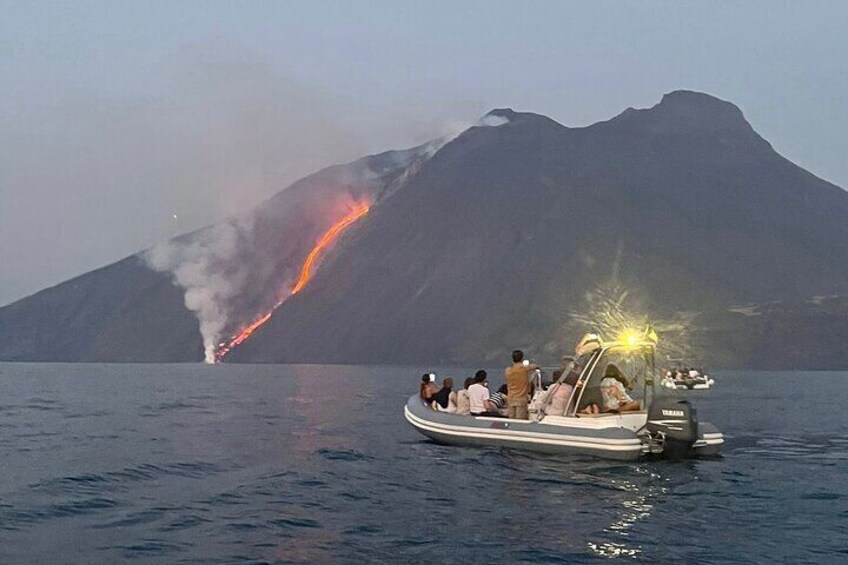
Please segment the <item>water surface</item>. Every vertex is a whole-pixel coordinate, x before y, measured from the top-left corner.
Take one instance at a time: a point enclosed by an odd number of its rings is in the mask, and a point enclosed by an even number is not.
[[[624,561],[721,563],[848,562],[848,373],[719,373],[714,390],[691,392],[702,419],[715,423],[728,435],[723,458],[716,460],[627,464],[596,459],[541,455],[495,448],[454,448],[431,444],[411,428],[401,416],[406,397],[417,389],[418,368],[312,366],[0,364],[0,563],[112,563],[124,560],[163,563],[294,563],[351,562],[560,563],[602,562],[611,557]],[[453,370],[460,383],[469,371]]]

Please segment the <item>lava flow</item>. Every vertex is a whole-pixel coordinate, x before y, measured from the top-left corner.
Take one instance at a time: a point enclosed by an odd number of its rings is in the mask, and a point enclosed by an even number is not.
[[[369,212],[369,205],[364,204],[358,204],[356,209],[336,223],[321,237],[306,259],[302,268],[300,276],[290,295],[294,295],[304,288],[310,279],[313,273],[315,263],[319,255],[339,237],[341,233],[345,230],[352,224]]]
[[[253,332],[269,320],[275,309],[291,296],[301,291],[313,276],[317,261],[324,251],[334,243],[345,230],[369,212],[370,206],[366,203],[358,203],[351,212],[331,226],[329,230],[321,236],[307,257],[302,267],[300,275],[295,285],[289,294],[279,299],[268,312],[264,314],[248,325],[241,329],[229,339],[220,343],[215,353],[214,362],[218,362],[233,349],[248,339]]]

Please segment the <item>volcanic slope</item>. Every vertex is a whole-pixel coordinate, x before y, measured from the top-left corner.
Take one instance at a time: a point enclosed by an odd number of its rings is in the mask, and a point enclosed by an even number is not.
[[[356,202],[372,202],[391,192],[433,147],[426,146],[367,157],[349,164],[330,167],[295,183],[249,212],[163,243],[154,248],[49,288],[0,309],[0,360],[14,361],[178,362],[204,360],[204,349],[230,337],[270,309],[289,294],[316,239]]]
[[[436,152],[441,142],[405,151],[393,151],[327,169],[295,183],[249,213],[187,235],[0,308],[0,360],[59,361],[200,361],[218,341],[233,337],[290,295],[264,326],[231,352],[225,361],[395,363],[501,362],[512,347],[523,347],[538,359],[556,360],[589,324],[578,319],[599,305],[586,300],[608,289],[625,289],[628,303],[654,320],[671,319],[704,343],[707,362],[739,367],[845,367],[848,360],[848,194],[785,160],[755,133],[736,106],[704,94],[678,90],[650,109],[629,109],[612,120],[584,128],[568,128],[542,116],[499,109]],[[315,243],[355,202],[371,202],[371,211],[321,257],[319,270],[300,292],[290,297],[303,263]]]
[[[584,128],[568,128],[539,115],[495,109],[490,115],[507,120],[502,126],[471,128],[436,153],[401,189],[375,207],[302,292],[285,303],[255,335],[232,354],[232,361],[350,363],[402,363],[505,362],[507,351],[520,346],[538,358],[552,359],[569,349],[580,330],[569,315],[586,307],[587,294],[611,281],[629,290],[630,299],[656,319],[682,312],[725,311],[739,304],[808,300],[811,296],[848,295],[848,193],[787,161],[753,130],[736,106],[703,93],[676,90],[651,109],[629,109],[613,119]],[[737,350],[714,352],[726,365],[747,366],[753,358],[744,353],[761,345],[727,336],[743,326],[730,324],[712,341]],[[805,357],[783,355],[784,366],[805,365]],[[837,322],[837,339],[848,339],[848,327]],[[768,352],[758,351],[756,359],[768,358]]]

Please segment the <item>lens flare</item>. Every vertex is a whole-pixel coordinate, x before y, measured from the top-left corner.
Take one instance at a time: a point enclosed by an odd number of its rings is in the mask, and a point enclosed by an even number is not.
[[[665,360],[675,357],[682,358],[696,358],[702,356],[695,338],[697,312],[678,312],[669,317],[662,317],[647,314],[647,308],[643,306],[648,300],[636,298],[647,296],[646,292],[626,287],[614,278],[592,288],[586,295],[582,307],[568,312],[568,319],[566,328],[572,331],[592,331],[598,333],[604,339],[614,339],[631,347],[648,342],[655,344],[659,357]],[[663,337],[660,341],[658,334]]]
[[[634,347],[641,342],[637,331],[632,330],[628,330],[621,334],[618,340],[625,344],[629,347]]]

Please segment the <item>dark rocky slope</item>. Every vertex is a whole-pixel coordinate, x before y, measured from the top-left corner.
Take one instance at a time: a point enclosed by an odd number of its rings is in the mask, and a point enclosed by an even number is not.
[[[151,269],[148,252],[136,255],[42,291],[0,309],[0,360],[19,361],[174,362],[203,360],[204,350],[199,317],[218,315],[223,338],[266,311],[291,288],[315,239],[355,200],[373,200],[395,189],[409,167],[415,168],[425,147],[406,151],[395,151],[365,158],[349,164],[331,167],[294,183],[251,212],[176,238],[153,249],[163,266],[161,272]],[[194,312],[185,307],[187,302],[206,302],[207,309]],[[177,279],[191,282],[191,287],[176,285]],[[185,267],[178,278],[175,267]],[[186,296],[186,288],[192,288],[192,297]]]
[[[497,109],[485,123],[507,120],[503,125],[471,128],[430,157],[426,150],[388,153],[318,173],[286,189],[258,209],[236,239],[237,253],[214,257],[211,272],[227,281],[244,280],[248,283],[221,301],[229,315],[224,334],[251,320],[289,288],[311,244],[348,200],[366,197],[378,203],[327,255],[312,282],[277,309],[269,321],[225,360],[237,362],[437,363],[503,361],[505,353],[517,345],[548,362],[570,348],[584,325],[575,321],[574,312],[588,309],[586,294],[613,283],[628,290],[628,302],[653,319],[689,319],[688,337],[699,346],[705,363],[725,366],[779,368],[831,368],[848,366],[848,278],[848,193],[787,161],[753,130],[736,106],[704,94],[681,91],[668,94],[653,109],[627,110],[614,119],[583,128],[567,128],[543,116]],[[198,322],[168,274],[152,272],[135,256],[0,309],[0,360],[186,361],[203,358]],[[202,231],[171,243],[178,246],[203,240]]]
[[[580,129],[566,128],[543,116],[499,110],[510,122],[497,128],[472,128],[436,154],[404,188],[372,214],[305,291],[281,307],[255,337],[235,353],[234,360],[280,362],[434,362],[502,360],[507,350],[519,345],[549,359],[569,348],[580,328],[569,323],[568,311],[581,308],[587,291],[616,277],[653,317],[668,317],[679,311],[723,311],[735,304],[807,298],[816,295],[848,294],[848,194],[785,160],[757,135],[734,105],[700,93],[674,92],[650,110],[628,110],[613,120]],[[761,365],[760,360],[723,351],[723,362]],[[704,327],[705,347],[733,340],[710,334]],[[805,359],[783,356],[781,366],[804,366]]]

